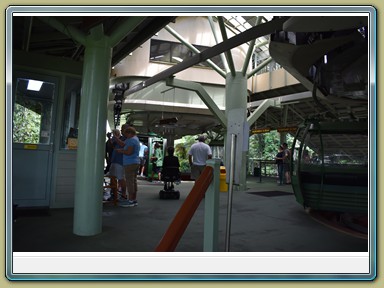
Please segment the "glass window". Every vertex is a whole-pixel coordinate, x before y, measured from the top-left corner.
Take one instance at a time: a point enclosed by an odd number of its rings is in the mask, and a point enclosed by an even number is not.
[[[43,144],[50,144],[51,140],[51,130],[52,114],[55,84],[31,79],[17,78],[16,85],[15,100],[13,108],[13,142],[16,143]]]
[[[179,63],[186,59],[196,54],[191,51],[184,45],[180,43],[151,39],[150,57],[150,61],[154,61],[170,63]],[[224,66],[221,59],[220,55],[217,55],[210,60],[223,70]],[[203,51],[209,47],[197,45],[193,45],[200,51]],[[197,64],[197,66],[205,67],[209,67],[206,61],[201,63]]]
[[[154,61],[165,62],[171,62],[171,58],[170,54],[171,48],[171,42],[168,42],[156,40],[151,40],[150,56],[150,60]]]
[[[277,70],[282,68],[282,66],[278,63],[273,60],[268,64],[257,72],[256,75],[262,74],[268,72]],[[256,52],[252,54],[252,70],[256,69],[257,67],[269,58],[269,56],[266,56],[263,58]]]
[[[173,43],[173,45],[171,45],[171,53],[172,57],[171,62],[175,63],[179,63],[183,61],[183,59],[186,59],[192,56],[193,56],[194,53],[187,48],[186,46]]]
[[[322,134],[316,132],[308,133],[304,141],[302,161],[305,161],[304,156],[310,155],[308,163],[315,164],[323,164],[327,166],[336,166],[347,165],[345,166],[357,165],[366,166],[368,162],[368,144],[367,135],[361,134],[346,134],[333,132],[329,132],[322,131]]]
[[[363,165],[363,166],[367,165],[368,159],[368,135],[360,134],[322,134],[323,139],[322,139],[324,147],[324,163],[330,165]]]

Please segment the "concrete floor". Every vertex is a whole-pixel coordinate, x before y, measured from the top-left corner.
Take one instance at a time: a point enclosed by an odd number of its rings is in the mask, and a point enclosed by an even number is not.
[[[47,215],[19,215],[17,219],[13,224],[13,252],[153,252],[179,208],[193,186],[193,182],[184,181],[176,187],[181,193],[180,200],[159,200],[158,192],[162,189],[162,184],[152,183],[142,180],[139,183],[139,206],[131,208],[116,207],[105,203],[103,210],[103,226],[102,231],[99,235],[86,237],[73,235],[73,209],[51,209]],[[230,245],[230,252],[363,252],[368,251],[368,241],[348,235],[332,229],[314,220],[295,200],[291,186],[277,186],[275,179],[266,178],[260,183],[259,178],[249,177],[247,181],[247,191],[234,191],[233,200]],[[203,251],[203,227],[204,205],[203,200],[175,250],[177,252],[198,252]],[[220,192],[219,244],[220,251],[225,252],[225,238],[227,211],[227,192]],[[288,195],[269,197],[251,194],[248,192],[263,191],[277,191],[289,192]]]

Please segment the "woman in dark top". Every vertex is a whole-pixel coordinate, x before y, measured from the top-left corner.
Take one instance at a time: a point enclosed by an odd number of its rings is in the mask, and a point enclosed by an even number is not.
[[[279,180],[279,185],[282,185],[283,183],[284,165],[283,160],[284,154],[284,150],[283,146],[280,145],[278,149],[278,152],[275,158],[276,160],[278,174]]]
[[[178,157],[174,156],[174,147],[170,146],[172,147],[168,147],[167,150],[168,155],[164,157],[163,164],[163,168],[170,167],[175,167],[179,168],[180,166],[179,162]]]
[[[163,172],[162,176],[167,177],[165,176],[169,176],[172,174],[177,173],[178,176],[179,172],[179,168],[180,166],[179,162],[178,157],[174,156],[174,147],[171,146],[167,148],[167,151],[168,155],[164,157],[163,162]],[[164,185],[164,189],[166,190],[166,182]],[[173,188],[173,183],[171,186],[172,190]]]

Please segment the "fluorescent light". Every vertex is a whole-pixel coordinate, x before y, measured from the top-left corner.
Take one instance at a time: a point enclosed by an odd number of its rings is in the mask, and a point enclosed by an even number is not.
[[[132,124],[134,126],[143,126],[143,124],[144,124],[142,120],[134,120]]]
[[[44,82],[33,80],[28,80],[28,83],[27,90],[38,91],[40,91],[41,87],[43,83]]]
[[[183,59],[179,58],[181,57],[172,56],[172,58],[178,62],[183,62]]]

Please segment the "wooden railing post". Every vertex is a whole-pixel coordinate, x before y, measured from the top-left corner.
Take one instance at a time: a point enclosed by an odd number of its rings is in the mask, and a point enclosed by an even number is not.
[[[213,168],[207,165],[195,183],[191,191],[180,208],[175,217],[169,226],[166,232],[158,245],[155,250],[157,252],[170,252],[174,251],[178,243],[185,231],[190,221],[204,196],[204,195],[213,179]]]

